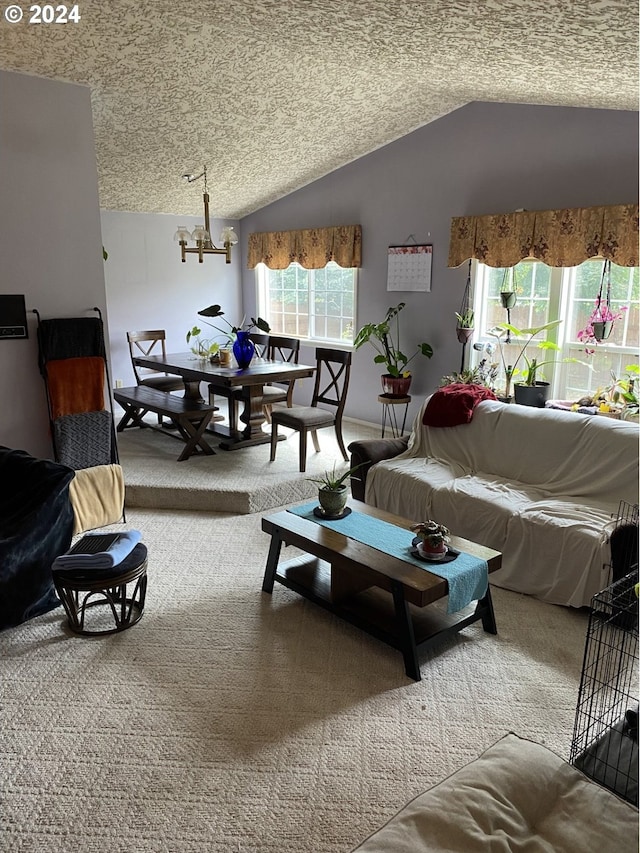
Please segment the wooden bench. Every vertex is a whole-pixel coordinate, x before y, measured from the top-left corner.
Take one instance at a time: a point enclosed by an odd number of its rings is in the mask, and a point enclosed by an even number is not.
[[[204,432],[217,407],[188,398],[175,396],[170,393],[143,386],[114,389],[114,398],[126,412],[117,426],[117,431],[122,432],[128,426],[153,429],[169,436],[185,441],[186,445],[176,461],[184,461],[198,451],[210,456],[215,453],[204,437]],[[159,426],[143,421],[143,417],[149,411],[168,418],[176,427],[179,434],[172,434]]]

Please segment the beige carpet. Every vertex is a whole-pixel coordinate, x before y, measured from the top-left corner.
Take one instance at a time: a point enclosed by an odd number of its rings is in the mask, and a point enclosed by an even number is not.
[[[343,459],[332,428],[318,431],[321,453],[316,453],[309,437],[306,472],[299,473],[299,437],[289,429],[280,430],[289,438],[279,442],[275,462],[269,462],[270,448],[268,444],[231,451],[217,450],[214,456],[196,455],[180,463],[176,461],[183,444],[170,435],[164,435],[154,430],[142,430],[135,428],[117,434],[120,459],[125,474],[127,506],[170,509],[186,509],[250,513],[314,497],[318,487],[307,478],[320,475],[335,464],[338,470],[346,470],[348,466]],[[380,437],[380,427],[346,420],[342,425],[345,445],[358,438]],[[216,449],[219,439],[211,436],[209,443]]]
[[[217,514],[130,508],[127,525],[142,530],[150,554],[148,602],[142,622],[119,635],[94,639],[69,635],[60,609],[0,634],[1,683],[0,844],[3,853],[289,853],[346,853],[415,795],[464,764],[509,730],[540,741],[568,758],[586,627],[586,615],[498,589],[493,592],[499,635],[488,635],[476,624],[421,659],[423,679],[419,684],[406,678],[400,654],[277,585],[271,597],[260,592],[269,538],[260,531],[261,514]]]

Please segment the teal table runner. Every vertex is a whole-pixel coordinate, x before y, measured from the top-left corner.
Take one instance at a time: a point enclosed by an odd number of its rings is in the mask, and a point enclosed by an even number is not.
[[[466,607],[470,602],[480,599],[486,594],[488,585],[488,566],[487,562],[468,554],[460,552],[454,561],[443,563],[434,563],[425,561],[413,556],[411,551],[414,534],[410,531],[389,523],[355,511],[341,519],[333,520],[316,517],[313,512],[318,503],[311,503],[289,509],[288,511],[328,528],[339,532],[350,538],[414,565],[447,580],[449,585],[448,604],[448,613],[454,613]]]

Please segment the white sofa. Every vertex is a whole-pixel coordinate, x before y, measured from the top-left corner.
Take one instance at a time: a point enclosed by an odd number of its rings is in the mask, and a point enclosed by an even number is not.
[[[376,463],[366,472],[365,502],[413,520],[436,519],[454,533],[503,552],[503,567],[490,576],[493,584],[537,597],[551,603],[579,607],[589,605],[592,596],[610,583],[606,567],[610,561],[609,538],[621,500],[638,503],[638,425],[602,417],[486,401],[477,404],[470,423],[453,427],[426,427],[422,422],[428,398],[415,420],[406,452]]]

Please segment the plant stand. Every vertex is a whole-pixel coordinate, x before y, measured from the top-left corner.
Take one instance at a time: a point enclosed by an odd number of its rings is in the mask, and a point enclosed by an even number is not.
[[[393,438],[398,438],[402,436],[404,432],[409,404],[412,398],[408,395],[401,397],[385,394],[378,395],[378,402],[382,404],[382,427],[381,437],[385,438],[385,431],[387,422],[391,430]],[[399,428],[399,423],[398,412],[396,407],[400,405],[404,405],[404,411],[402,417],[402,423]]]

